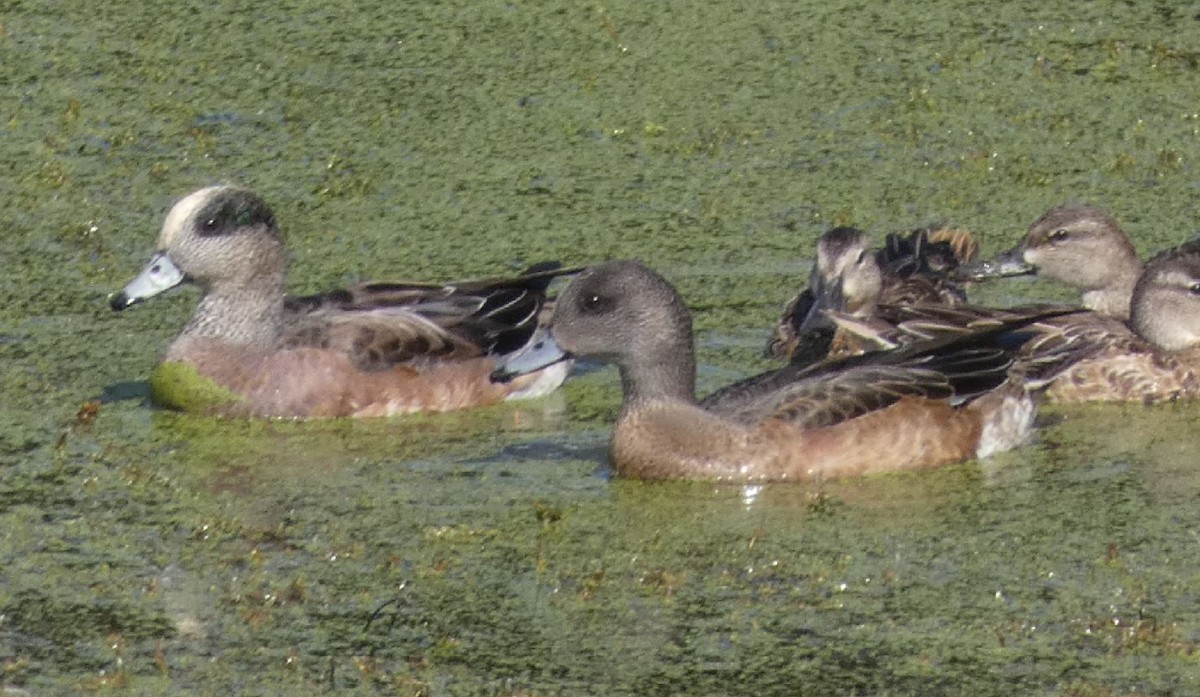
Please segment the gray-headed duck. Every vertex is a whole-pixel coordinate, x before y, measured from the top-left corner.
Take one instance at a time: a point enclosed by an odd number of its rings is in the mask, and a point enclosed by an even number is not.
[[[1147,263],[1131,294],[1131,317],[1127,325],[1115,321],[1065,322],[1063,336],[1050,341],[1071,342],[1089,347],[1086,357],[1052,381],[1048,394],[1051,399],[1062,402],[1107,401],[1132,401],[1153,402],[1200,397],[1200,243],[1190,242],[1158,254]]]
[[[1081,290],[1083,306],[1105,316],[1126,320],[1130,315],[1130,297],[1143,268],[1132,243],[1115,219],[1102,209],[1087,205],[1067,204],[1049,209],[1032,224],[1024,238],[1013,248],[991,260],[981,262],[962,271],[978,281],[987,278],[1033,274]]]
[[[668,281],[637,261],[615,261],[592,267],[574,278],[561,292],[546,337],[505,361],[496,378],[506,380],[575,355],[617,364],[625,396],[611,440],[611,461],[620,476],[645,479],[699,479],[735,482],[794,481],[931,467],[1009,449],[1027,438],[1035,406],[1027,393],[1007,380],[1012,355],[1000,339],[1007,327],[804,367],[795,363],[729,386],[698,402],[694,394],[696,373],[690,312]]]

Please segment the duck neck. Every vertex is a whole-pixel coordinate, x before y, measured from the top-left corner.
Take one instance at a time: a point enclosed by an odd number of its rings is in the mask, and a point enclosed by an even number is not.
[[[619,367],[624,395],[622,411],[626,412],[635,406],[658,401],[674,401],[689,404],[696,404],[695,393],[696,370],[693,347],[689,336],[685,350],[669,351],[640,355],[638,360],[621,363]]]
[[[1180,352],[1200,346],[1200,330],[1188,319],[1195,314],[1191,303],[1181,303],[1170,292],[1152,291],[1135,293],[1133,300],[1133,311],[1129,324],[1138,335],[1161,349],[1172,352]]]
[[[1082,294],[1082,303],[1084,307],[1100,314],[1128,321],[1130,316],[1131,298],[1133,291],[1142,272],[1142,263],[1134,256],[1127,256],[1118,261],[1112,269],[1107,283],[1103,287],[1085,290]]]
[[[278,344],[284,317],[284,296],[281,277],[279,283],[259,284],[252,287],[214,285],[205,292],[192,318],[182,333],[181,338],[207,338],[235,344],[268,348]]]

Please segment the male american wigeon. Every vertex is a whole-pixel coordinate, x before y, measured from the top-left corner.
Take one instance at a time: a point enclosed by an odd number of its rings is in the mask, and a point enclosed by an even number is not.
[[[1126,320],[1130,315],[1130,298],[1143,266],[1130,239],[1113,217],[1102,209],[1088,205],[1069,204],[1050,208],[1032,224],[1024,238],[1013,248],[990,260],[978,263],[963,271],[976,279],[1033,274],[1081,290],[1083,307],[1106,316]]]
[[[150,381],[154,401],[172,408],[223,415],[289,417],[379,416],[421,411],[443,411],[544,394],[556,388],[567,374],[561,365],[505,385],[488,380],[497,357],[518,349],[535,335],[547,285],[560,270],[552,268],[514,278],[449,284],[370,283],[316,296],[288,297],[285,290],[287,264],[284,241],[270,207],[251,190],[229,186],[215,186],[195,191],[175,204],[165,219],[155,253],[141,274],[110,299],[113,310],[122,310],[184,282],[196,285],[202,292],[198,307],[181,334],[171,343]]]
[[[808,361],[818,360],[830,352],[843,352],[837,345],[845,336],[834,339],[835,330],[822,310],[834,309],[854,317],[869,317],[875,314],[876,305],[941,304],[952,306],[966,302],[965,288],[952,276],[957,266],[971,261],[979,248],[968,232],[949,228],[919,229],[906,234],[888,234],[883,248],[872,253],[867,233],[852,227],[838,227],[827,231],[818,238],[815,258],[807,286],[787,304],[767,343],[765,355]]]
[[[1026,439],[1035,407],[1029,394],[1006,378],[1012,355],[1000,338],[1007,328],[803,367],[795,364],[742,381],[697,402],[694,392],[696,372],[690,311],[672,286],[658,274],[636,261],[614,261],[586,269],[561,291],[547,334],[539,342],[505,361],[496,379],[509,379],[571,356],[589,356],[618,366],[625,395],[611,441],[611,461],[620,476],[647,479],[700,479],[736,482],[792,481],[931,467],[1009,449]]]

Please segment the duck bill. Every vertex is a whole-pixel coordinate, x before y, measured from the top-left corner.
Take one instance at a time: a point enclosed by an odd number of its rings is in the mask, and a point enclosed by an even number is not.
[[[1036,273],[1036,267],[1024,261],[1024,248],[1019,245],[1014,248],[1000,254],[989,260],[985,260],[962,266],[957,269],[956,275],[963,280],[978,281],[996,278],[1031,275]]]
[[[110,297],[110,306],[115,311],[121,311],[135,304],[159,294],[182,283],[185,279],[184,275],[164,251],[154,255],[138,276],[125,286],[123,290]]]
[[[522,375],[529,374],[555,364],[569,360],[573,357],[558,345],[550,332],[539,332],[520,350],[504,358],[491,374],[491,381],[507,383]]]
[[[825,311],[842,311],[845,301],[841,278],[828,281],[815,271],[810,278],[811,300],[807,308],[797,305],[794,317],[797,334],[803,334],[809,331],[826,330],[833,329],[835,325]]]

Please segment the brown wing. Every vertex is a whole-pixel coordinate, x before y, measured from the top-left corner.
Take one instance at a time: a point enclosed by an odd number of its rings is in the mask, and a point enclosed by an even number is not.
[[[1060,402],[1105,401],[1130,401],[1150,403],[1180,399],[1190,399],[1200,396],[1200,379],[1194,363],[1183,363],[1173,356],[1158,356],[1149,353],[1100,355],[1078,362],[1051,384],[1047,394],[1052,400]]]
[[[879,302],[885,305],[959,305],[966,302],[965,288],[953,277],[953,270],[976,253],[978,246],[967,231],[943,228],[921,229],[902,234],[888,234],[884,246],[874,254],[883,278]],[[865,350],[871,344],[849,339],[841,331],[836,335],[824,326],[799,331],[815,302],[811,288],[805,288],[788,303],[765,348],[764,355],[803,361],[810,363],[818,361],[827,356]]]
[[[985,308],[967,305],[905,305],[901,306],[880,306],[875,317],[864,320],[847,316],[831,315],[839,329],[840,340],[834,344],[848,353],[906,345],[916,342],[957,335],[964,335],[1025,320],[1024,327],[1009,334],[1011,347],[1020,346],[1011,374],[1031,389],[1041,388],[1075,364],[1105,350],[1138,350],[1146,345],[1121,322],[1068,306],[1040,305],[1008,309]]]
[[[923,340],[968,334],[1013,323],[1024,323],[1026,332],[1041,331],[1057,332],[1074,323],[1072,318],[1092,314],[1072,306],[1050,305],[1030,305],[1007,309],[965,305],[951,305],[929,303],[908,305],[887,304],[879,305],[872,317],[863,319],[835,312],[827,312],[841,331],[856,335],[868,342],[883,347],[904,345]]]
[[[812,308],[814,301],[811,289],[805,288],[787,304],[764,349],[763,357],[787,358],[794,363],[812,364],[825,359],[830,353],[835,334],[835,327],[822,325],[811,326],[802,332],[798,330],[806,316]]]
[[[880,302],[887,304],[938,304],[958,305],[966,302],[966,295],[960,286],[943,277],[927,275],[915,275],[904,278],[885,276],[883,287],[880,294]]]
[[[1029,326],[1029,338],[1022,347],[1014,368],[1014,374],[1022,378],[1030,388],[1040,388],[1058,380],[1064,372],[1071,371],[1075,365],[1105,354],[1154,354],[1154,349],[1129,329],[1122,321],[1083,311],[1037,322]]]
[[[830,353],[835,357],[860,353],[871,350],[893,348],[935,338],[964,335],[1019,320],[1029,314],[964,305],[927,304],[909,305],[886,304],[878,306],[873,316],[864,318],[837,312],[826,312],[837,327],[837,335]]]
[[[953,396],[954,392],[948,380],[938,372],[909,369],[889,369],[863,368],[817,381],[778,393],[778,401],[768,406],[774,407],[763,418],[779,419],[804,428],[827,426],[887,407],[905,397],[920,397],[932,399],[945,399]]]
[[[978,253],[978,246],[968,231],[944,227],[916,229],[904,234],[893,233],[886,236],[884,246],[876,254],[876,260],[883,272],[884,282],[880,302],[893,304],[934,303],[958,304],[967,302],[966,289],[957,278],[955,273],[959,266],[971,260]]]
[[[1086,320],[1072,324],[1064,321],[1056,333],[1040,337],[1034,348],[1040,353],[1073,352],[1072,358],[1062,370],[1052,375],[1048,395],[1053,401],[1068,402],[1101,401],[1131,401],[1154,402],[1200,395],[1200,376],[1197,369],[1200,364],[1200,351],[1167,352],[1157,348],[1137,335],[1121,321],[1087,312]]]
[[[967,305],[928,304],[884,305],[879,306],[876,315],[880,324],[892,327],[898,344],[959,334],[968,334],[1012,322],[1029,321],[1029,317],[1059,310],[1068,311],[1074,308],[1039,306],[1010,310]]]
[[[1013,350],[1004,346],[1003,338],[1021,323],[1015,322],[978,332],[921,342],[894,351],[881,351],[834,360],[807,367],[795,364],[751,378],[718,391],[701,402],[703,408],[744,424],[756,424],[768,419],[778,419],[804,427],[829,425],[886,407],[905,397],[940,399],[954,397],[964,400],[996,387],[1005,380],[1012,361]]]
[[[284,348],[320,348],[334,350],[347,355],[359,370],[372,371],[382,370],[394,366],[432,360],[456,360],[481,356],[483,352],[476,343],[443,327],[414,310],[394,309],[373,311],[333,311],[310,313],[290,323],[283,340]]]
[[[440,285],[402,282],[371,282],[328,293],[287,299],[288,327],[283,340],[285,347],[319,347],[343,351],[361,370],[381,370],[395,365],[435,360],[450,360],[510,353],[527,343],[539,327],[548,287],[555,277],[577,272],[552,262],[534,266],[516,278],[481,279]]]

